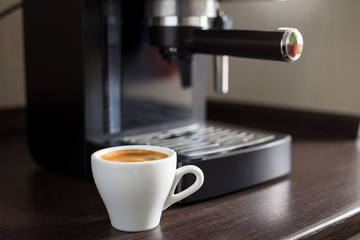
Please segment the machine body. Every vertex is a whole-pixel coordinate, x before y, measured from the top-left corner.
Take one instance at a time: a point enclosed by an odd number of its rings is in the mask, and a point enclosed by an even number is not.
[[[205,182],[202,189],[184,202],[198,201],[250,187],[288,174],[291,169],[291,139],[289,135],[206,122],[205,58],[214,57],[215,81],[216,91],[224,93],[228,92],[228,55],[289,62],[297,60],[301,54],[303,41],[297,30],[288,28],[271,31],[252,31],[230,30],[229,20],[221,11],[218,1],[212,0],[158,0],[148,1],[86,0],[62,1],[24,0],[24,21],[28,128],[29,146],[34,159],[46,168],[85,178],[91,179],[90,160],[91,153],[103,147],[128,144],[149,144],[169,147],[178,152],[178,166],[193,164],[204,170]],[[179,183],[178,189],[186,188],[193,179],[189,176]]]

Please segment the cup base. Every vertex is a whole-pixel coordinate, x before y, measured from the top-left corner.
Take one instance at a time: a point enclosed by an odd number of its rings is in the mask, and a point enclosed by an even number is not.
[[[113,225],[111,226],[117,230],[125,232],[141,232],[151,230],[159,226],[159,224],[155,225],[157,226],[153,226],[144,228],[130,228],[124,227],[126,228],[120,227],[118,227]]]

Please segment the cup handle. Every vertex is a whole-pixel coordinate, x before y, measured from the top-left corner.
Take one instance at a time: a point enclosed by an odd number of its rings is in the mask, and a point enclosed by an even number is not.
[[[167,198],[164,205],[163,210],[167,209],[168,207],[177,202],[187,197],[198,190],[202,185],[204,180],[204,176],[202,171],[199,167],[192,165],[188,165],[178,168],[176,171],[174,181],[172,185],[171,189]],[[174,194],[175,189],[179,181],[182,177],[183,176],[189,173],[193,173],[196,177],[196,179],[194,183],[190,186],[184,190],[178,193]]]

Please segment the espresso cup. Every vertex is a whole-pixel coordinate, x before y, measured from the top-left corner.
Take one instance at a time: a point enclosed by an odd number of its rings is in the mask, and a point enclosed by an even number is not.
[[[184,166],[176,169],[177,163],[177,157],[176,152],[168,148],[162,147],[142,145],[125,146],[113,147],[100,150],[92,154],[91,159],[91,163],[92,171],[96,186],[105,205],[110,219],[111,225],[116,229],[129,232],[144,231],[154,228],[159,225],[162,212],[164,210],[173,204],[187,197],[198,190],[202,186],[204,179],[201,169],[193,165]],[[115,151],[130,149],[149,150],[164,153],[169,157],[157,160],[137,162],[121,162],[105,160],[100,157],[105,154]],[[189,173],[193,173],[196,177],[195,182],[185,190],[175,194],[174,192],[177,185],[182,176]]]

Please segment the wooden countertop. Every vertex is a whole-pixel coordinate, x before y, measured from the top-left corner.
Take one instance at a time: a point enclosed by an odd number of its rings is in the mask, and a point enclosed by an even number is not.
[[[153,230],[137,233],[127,233],[115,230],[111,227],[105,208],[93,182],[88,181],[44,170],[33,161],[27,146],[26,134],[22,131],[0,135],[0,239],[204,239],[304,239],[345,239],[360,232],[360,140],[329,140],[293,139],[293,170],[289,176],[252,188],[190,205],[175,205],[164,211],[160,225]]]

